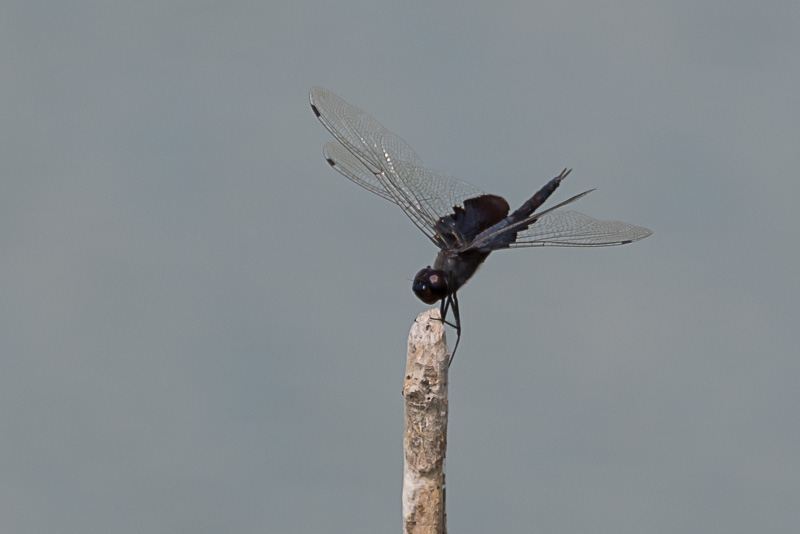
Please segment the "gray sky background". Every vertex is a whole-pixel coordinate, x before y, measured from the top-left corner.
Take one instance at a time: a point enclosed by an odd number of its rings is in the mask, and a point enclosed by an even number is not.
[[[411,294],[409,280],[436,252],[398,209],[350,183],[327,166],[320,151],[330,137],[308,109],[308,89],[320,84],[371,114],[415,148],[426,164],[520,204],[566,165],[575,168],[555,199],[598,188],[574,208],[589,215],[648,226],[655,235],[635,245],[602,249],[533,249],[496,253],[460,294],[465,333],[451,376],[451,411],[447,467],[449,528],[452,532],[735,533],[793,532],[800,523],[800,327],[799,175],[800,4],[796,2],[397,2],[342,0],[338,2],[10,1],[0,8],[0,531],[37,533],[398,532],[401,524],[402,387],[406,339],[412,320],[426,307]]]

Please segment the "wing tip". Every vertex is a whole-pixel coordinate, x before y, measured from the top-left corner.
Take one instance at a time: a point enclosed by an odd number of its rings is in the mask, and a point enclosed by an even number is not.
[[[321,114],[318,108],[317,103],[324,99],[329,92],[323,88],[318,86],[313,86],[309,92],[309,102],[313,111],[315,116],[319,118]]]

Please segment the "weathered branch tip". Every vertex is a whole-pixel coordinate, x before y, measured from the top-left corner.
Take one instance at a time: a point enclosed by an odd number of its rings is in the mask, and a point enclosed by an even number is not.
[[[405,404],[404,467],[402,505],[404,532],[409,533],[441,534],[446,532],[446,514],[445,509],[446,495],[444,467],[447,442],[448,396],[448,367],[450,354],[446,344],[443,325],[439,318],[439,309],[432,309],[420,314],[412,326],[408,340],[407,365],[403,389]]]

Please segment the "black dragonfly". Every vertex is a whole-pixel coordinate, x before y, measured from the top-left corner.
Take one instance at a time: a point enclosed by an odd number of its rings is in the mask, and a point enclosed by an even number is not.
[[[310,101],[313,112],[335,139],[324,146],[324,157],[334,169],[360,186],[399,206],[410,219],[440,250],[433,264],[419,271],[414,278],[412,288],[417,297],[428,305],[440,302],[441,320],[456,329],[457,341],[451,356],[451,362],[460,341],[461,326],[457,292],[472,276],[493,250],[511,248],[541,246],[609,246],[627,244],[652,235],[649,229],[615,221],[601,221],[576,212],[557,210],[594,190],[585,191],[539,213],[535,213],[571,171],[566,168],[511,214],[508,202],[500,196],[485,193],[469,184],[425,167],[411,147],[363,111],[322,88],[315,87],[310,90]],[[446,321],[447,312],[452,307],[455,325]]]

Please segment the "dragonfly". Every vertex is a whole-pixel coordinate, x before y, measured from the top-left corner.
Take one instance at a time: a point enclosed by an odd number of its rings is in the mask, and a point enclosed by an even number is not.
[[[439,250],[433,264],[420,270],[413,279],[412,290],[421,301],[430,305],[440,302],[440,320],[456,329],[457,341],[448,361],[451,365],[461,338],[461,320],[457,294],[494,250],[542,246],[591,247],[623,245],[651,236],[652,230],[622,222],[598,220],[574,211],[560,209],[582,198],[595,189],[585,191],[540,212],[536,213],[572,170],[566,168],[509,215],[510,204],[502,197],[484,192],[470,184],[424,166],[420,158],[407,143],[384,127],[368,114],[321,87],[312,87],[309,97],[312,111],[335,140],[324,145],[323,152],[326,161],[334,169],[358,185],[398,206],[412,222]],[[453,313],[454,323],[446,321],[449,310]]]

